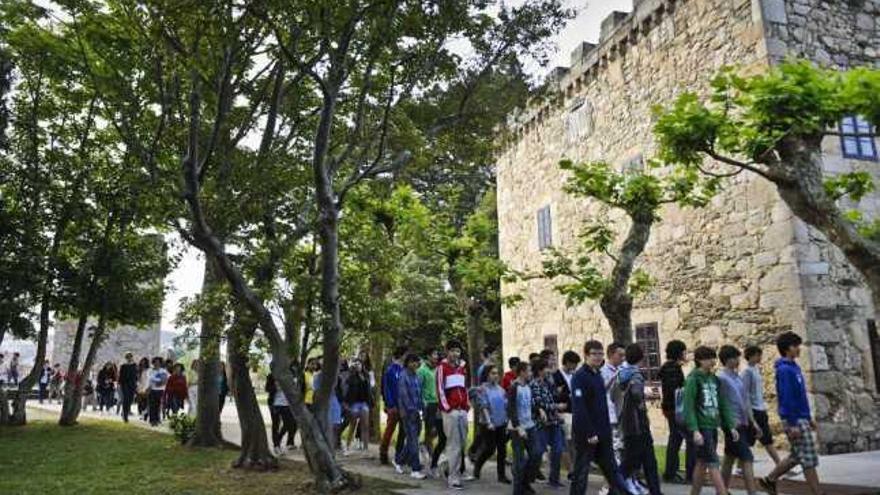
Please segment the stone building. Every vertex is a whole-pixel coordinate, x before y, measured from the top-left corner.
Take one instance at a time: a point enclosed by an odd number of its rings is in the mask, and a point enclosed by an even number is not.
[[[584,222],[598,215],[614,215],[589,202],[568,196],[561,190],[566,178],[556,165],[562,157],[578,161],[603,160],[625,167],[639,167],[653,152],[651,106],[669,101],[685,90],[706,94],[708,80],[724,65],[737,65],[743,73],[761,72],[788,56],[804,57],[831,66],[877,65],[880,52],[880,0],[635,0],[632,13],[615,12],[602,22],[599,43],[583,43],[571,53],[571,68],[556,68],[547,79],[553,95],[508,118],[511,139],[497,160],[500,255],[513,269],[534,273],[541,270],[542,250],[549,245],[569,253],[577,246],[577,233]],[[768,374],[777,355],[772,343],[779,332],[793,329],[806,339],[803,361],[823,452],[835,453],[880,448],[880,416],[878,412],[880,351],[871,298],[854,269],[824,237],[793,216],[770,183],[752,175],[740,174],[703,210],[666,207],[640,263],[657,281],[650,293],[636,300],[634,338],[645,343],[649,353],[648,368],[659,366],[663,348],[670,339],[682,339],[690,345],[753,344],[765,345],[764,368]],[[523,302],[503,310],[504,354],[521,356],[548,346],[561,350],[578,349],[591,336],[608,343],[611,333],[596,303],[567,307],[551,280],[533,279],[503,285],[503,293],[523,295]],[[846,142],[836,136],[823,142],[828,173],[860,169],[870,171],[880,181],[876,144],[872,138]],[[873,195],[858,205],[870,216],[880,214],[880,196]],[[773,380],[764,380],[772,404],[774,397]]]
[[[146,328],[137,328],[129,326],[118,327],[109,331],[107,337],[98,350],[92,372],[97,373],[101,366],[108,361],[113,361],[120,365],[124,360],[124,354],[131,351],[137,360],[143,357],[163,356],[160,338],[160,324],[158,319]],[[76,333],[77,321],[73,319],[58,322],[55,328],[51,359],[53,363],[60,363],[65,370],[68,366],[74,338]],[[82,346],[81,363],[85,360],[91,341],[91,336],[87,330]]]

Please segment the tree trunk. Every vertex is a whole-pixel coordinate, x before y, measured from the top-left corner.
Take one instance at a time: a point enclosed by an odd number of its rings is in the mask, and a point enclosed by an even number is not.
[[[633,342],[633,328],[631,316],[633,304],[633,299],[629,289],[629,284],[634,268],[636,259],[642,254],[649,239],[650,233],[654,220],[653,212],[631,215],[631,224],[626,238],[622,246],[611,275],[611,285],[600,300],[600,306],[611,328],[613,340],[623,345],[627,345]]]
[[[219,393],[220,353],[220,340],[222,328],[222,313],[209,304],[202,316],[200,334],[200,350],[199,357],[201,365],[198,384],[198,396],[195,432],[188,445],[199,447],[217,447],[222,446]],[[209,298],[221,283],[220,274],[212,257],[206,256],[202,290],[202,295]]]
[[[232,383],[241,434],[241,447],[240,456],[232,466],[239,468],[251,468],[263,470],[277,467],[277,460],[270,452],[268,443],[265,423],[258,403],[249,372],[248,360],[250,345],[257,325],[256,321],[249,321],[240,317],[233,326],[229,334],[228,346],[229,364],[231,369]]]
[[[102,313],[99,317],[98,325],[95,329],[81,372],[76,376],[75,385],[70,391],[71,397],[65,396],[62,408],[62,414],[59,420],[59,425],[64,426],[71,426],[76,424],[82,407],[82,392],[85,381],[89,376],[95,360],[97,352],[103,342],[106,328],[106,311],[102,309]],[[67,404],[69,399],[70,405]]]
[[[471,383],[475,385],[480,383],[480,378],[477,374],[482,358],[482,350],[485,344],[485,329],[482,319],[484,311],[482,305],[476,301],[469,301],[465,303],[467,314],[467,330],[468,352],[469,366],[471,378]]]
[[[75,424],[81,408],[81,395],[82,383],[86,375],[79,374],[79,364],[83,338],[84,338],[88,315],[86,310],[81,310],[78,322],[68,366],[67,373],[68,378],[65,383],[61,415],[59,419],[59,425],[64,426],[71,426]]]
[[[880,314],[880,309],[876,302],[880,296],[880,243],[874,242],[862,236],[853,223],[846,219],[834,200],[826,193],[824,185],[825,178],[821,150],[821,137],[814,141],[790,139],[782,142],[779,147],[781,162],[785,167],[789,181],[778,181],[776,185],[781,197],[798,218],[820,231],[836,246],[841,250],[846,258],[863,276],[875,302],[874,314]]]
[[[26,406],[28,395],[37,381],[42,370],[42,364],[45,360],[48,336],[51,292],[49,288],[51,281],[47,278],[41,298],[40,327],[37,338],[37,350],[34,360],[35,364],[28,375],[20,382],[18,390],[12,394],[12,411],[7,424],[15,426],[23,426],[27,423]],[[60,241],[56,232],[56,238],[53,243],[50,259],[54,259],[57,255]],[[50,272],[55,271],[51,267]]]

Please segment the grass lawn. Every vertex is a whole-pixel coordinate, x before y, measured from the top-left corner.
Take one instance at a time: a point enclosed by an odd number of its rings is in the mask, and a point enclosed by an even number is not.
[[[313,491],[307,465],[284,460],[280,469],[272,472],[247,472],[229,467],[238,454],[233,450],[195,450],[180,446],[172,436],[113,422],[81,420],[81,425],[64,429],[53,422],[33,421],[24,428],[0,428],[0,494],[92,494],[115,493],[138,494],[254,494],[309,493]],[[365,487],[363,493],[389,494],[391,489],[399,486],[381,480],[364,479]]]

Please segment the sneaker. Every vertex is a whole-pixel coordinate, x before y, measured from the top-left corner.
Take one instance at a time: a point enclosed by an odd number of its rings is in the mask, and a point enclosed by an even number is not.
[[[803,474],[803,470],[800,466],[796,466],[793,468],[785,474],[784,473],[783,478],[790,479],[795,478],[802,475]]]
[[[776,482],[771,480],[767,477],[763,477],[758,479],[758,483],[760,487],[770,495],[777,495],[777,486]]]
[[[411,478],[419,480],[422,480],[426,478],[426,475],[419,471],[413,471],[410,475]]]
[[[646,486],[641,483],[639,479],[634,477],[630,479],[632,480],[633,485],[636,489],[636,493],[640,495],[649,495],[650,492]]]
[[[628,478],[624,480],[624,485],[628,493],[633,494],[640,494],[640,490],[636,487],[634,482],[632,478]]]
[[[609,495],[610,491],[610,488],[606,485],[601,488],[598,493],[600,494],[598,495]]]
[[[460,483],[452,483],[448,485],[450,489],[455,490],[459,490],[459,491],[464,489],[463,485]]]
[[[474,475],[466,472],[467,473],[462,474],[461,479],[463,481],[473,481],[476,479]]]
[[[401,475],[405,474],[404,467],[401,465],[392,460],[391,462],[397,474],[401,474]]]
[[[544,476],[542,472],[538,471],[535,477],[536,480],[542,482],[546,481],[548,479]]]

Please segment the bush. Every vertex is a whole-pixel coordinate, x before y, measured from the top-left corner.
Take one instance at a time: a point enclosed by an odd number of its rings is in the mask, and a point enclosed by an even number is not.
[[[180,413],[170,415],[168,419],[175,437],[179,440],[181,444],[186,444],[191,437],[192,437],[195,430],[195,418],[192,417],[183,412],[178,412]]]

